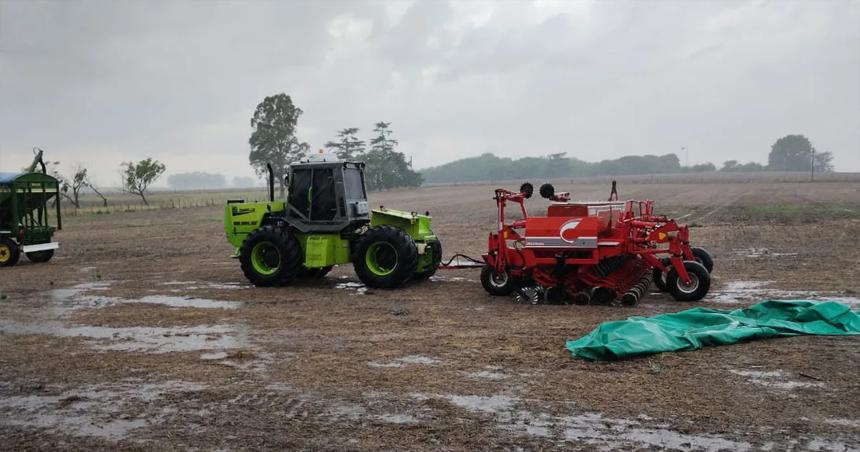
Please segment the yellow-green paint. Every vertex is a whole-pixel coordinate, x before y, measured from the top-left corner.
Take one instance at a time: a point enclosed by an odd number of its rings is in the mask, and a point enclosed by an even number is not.
[[[348,240],[344,239],[337,233],[332,234],[296,234],[297,239],[301,243],[305,253],[305,259],[304,266],[310,268],[319,268],[334,265],[350,263],[350,245]]]
[[[228,203],[225,207],[224,226],[228,241],[235,247],[239,248],[247,235],[257,229],[262,222],[264,216],[268,213],[282,212],[285,208],[285,201],[274,201],[272,202],[242,203]]]

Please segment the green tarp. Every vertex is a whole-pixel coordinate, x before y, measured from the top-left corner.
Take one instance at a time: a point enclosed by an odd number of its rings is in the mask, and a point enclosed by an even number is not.
[[[845,335],[860,334],[860,316],[845,305],[834,301],[821,302],[793,300],[789,301],[764,301],[744,309],[729,311],[705,308],[696,308],[675,313],[658,315],[653,317],[631,317],[626,320],[606,322],[584,337],[566,342],[566,347],[573,356],[590,360],[612,360],[637,355],[686,350],[694,350],[710,345],[724,345],[752,339],[802,335]]]

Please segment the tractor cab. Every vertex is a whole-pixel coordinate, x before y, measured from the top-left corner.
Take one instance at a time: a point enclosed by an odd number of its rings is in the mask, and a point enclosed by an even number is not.
[[[331,162],[305,162],[292,164],[286,177],[289,190],[287,202],[287,221],[301,232],[317,231],[324,232],[333,232],[356,228],[368,224],[370,217],[364,180],[363,163],[343,162],[339,161]]]

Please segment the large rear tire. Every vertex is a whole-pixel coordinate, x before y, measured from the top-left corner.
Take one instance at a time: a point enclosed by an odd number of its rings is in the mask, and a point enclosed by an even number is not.
[[[365,285],[372,288],[391,289],[399,287],[413,277],[418,261],[417,247],[413,239],[401,229],[386,224],[368,229],[358,240],[353,257],[353,266],[358,277]]]
[[[710,275],[706,268],[701,263],[694,261],[684,261],[684,267],[690,277],[691,281],[689,285],[682,282],[676,269],[672,268],[667,275],[667,279],[668,291],[676,301],[692,302],[699,301],[708,293],[710,285]]]
[[[489,265],[484,265],[480,276],[482,285],[489,294],[495,296],[502,296],[509,295],[513,292],[514,288],[513,280],[509,273],[498,274],[495,268]]]
[[[257,286],[271,286],[290,282],[297,276],[302,266],[303,256],[301,247],[294,237],[286,230],[270,225],[266,225],[251,233],[244,241],[240,249],[240,262],[242,270],[248,280]]]
[[[26,253],[27,258],[32,262],[37,263],[41,263],[48,262],[52,258],[54,254],[54,250],[45,250],[39,251],[34,252]]]
[[[18,261],[20,257],[20,249],[16,243],[9,238],[0,238],[0,267],[10,267],[15,265]]]
[[[442,247],[440,241],[436,240],[427,243],[426,246],[432,254],[432,267],[429,269],[422,272],[416,272],[412,278],[416,280],[427,280],[435,274],[442,260]],[[426,249],[425,253],[429,251]]]

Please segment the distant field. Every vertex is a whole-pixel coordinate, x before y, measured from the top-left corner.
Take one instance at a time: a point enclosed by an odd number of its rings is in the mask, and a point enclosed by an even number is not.
[[[809,184],[809,174],[769,172],[755,173],[711,173],[624,176],[596,176],[583,178],[550,180],[560,190],[572,191],[577,199],[601,199],[608,194],[610,180],[617,180],[622,198],[647,198],[657,200],[666,207],[694,207],[718,203],[731,197],[732,204],[749,205],[768,204],[768,209],[746,209],[746,214],[755,217],[780,217],[807,213],[790,207],[812,203],[819,206],[823,203],[842,203],[855,206],[860,205],[860,173],[828,173],[816,175],[816,181]],[[84,215],[147,210],[206,207],[225,204],[228,199],[265,200],[268,196],[265,188],[251,189],[230,189],[175,191],[161,190],[148,194],[149,206],[144,205],[139,197],[120,192],[108,193],[108,208],[103,207],[100,198],[90,193],[81,197],[81,209],[74,209],[68,201],[63,203],[65,215]],[[468,187],[469,191],[490,193],[497,186],[515,189],[524,181],[475,182],[454,184],[434,184],[423,187],[420,191],[430,193],[450,187]],[[395,196],[399,193],[413,193],[419,189],[402,189],[387,192]],[[836,206],[833,214],[839,216],[847,212]],[[532,183],[537,187],[546,181],[533,178]],[[847,207],[849,213],[858,209]],[[371,199],[382,194],[371,194]],[[810,190],[816,191],[816,195],[810,195]],[[740,185],[726,188],[727,184]]]

